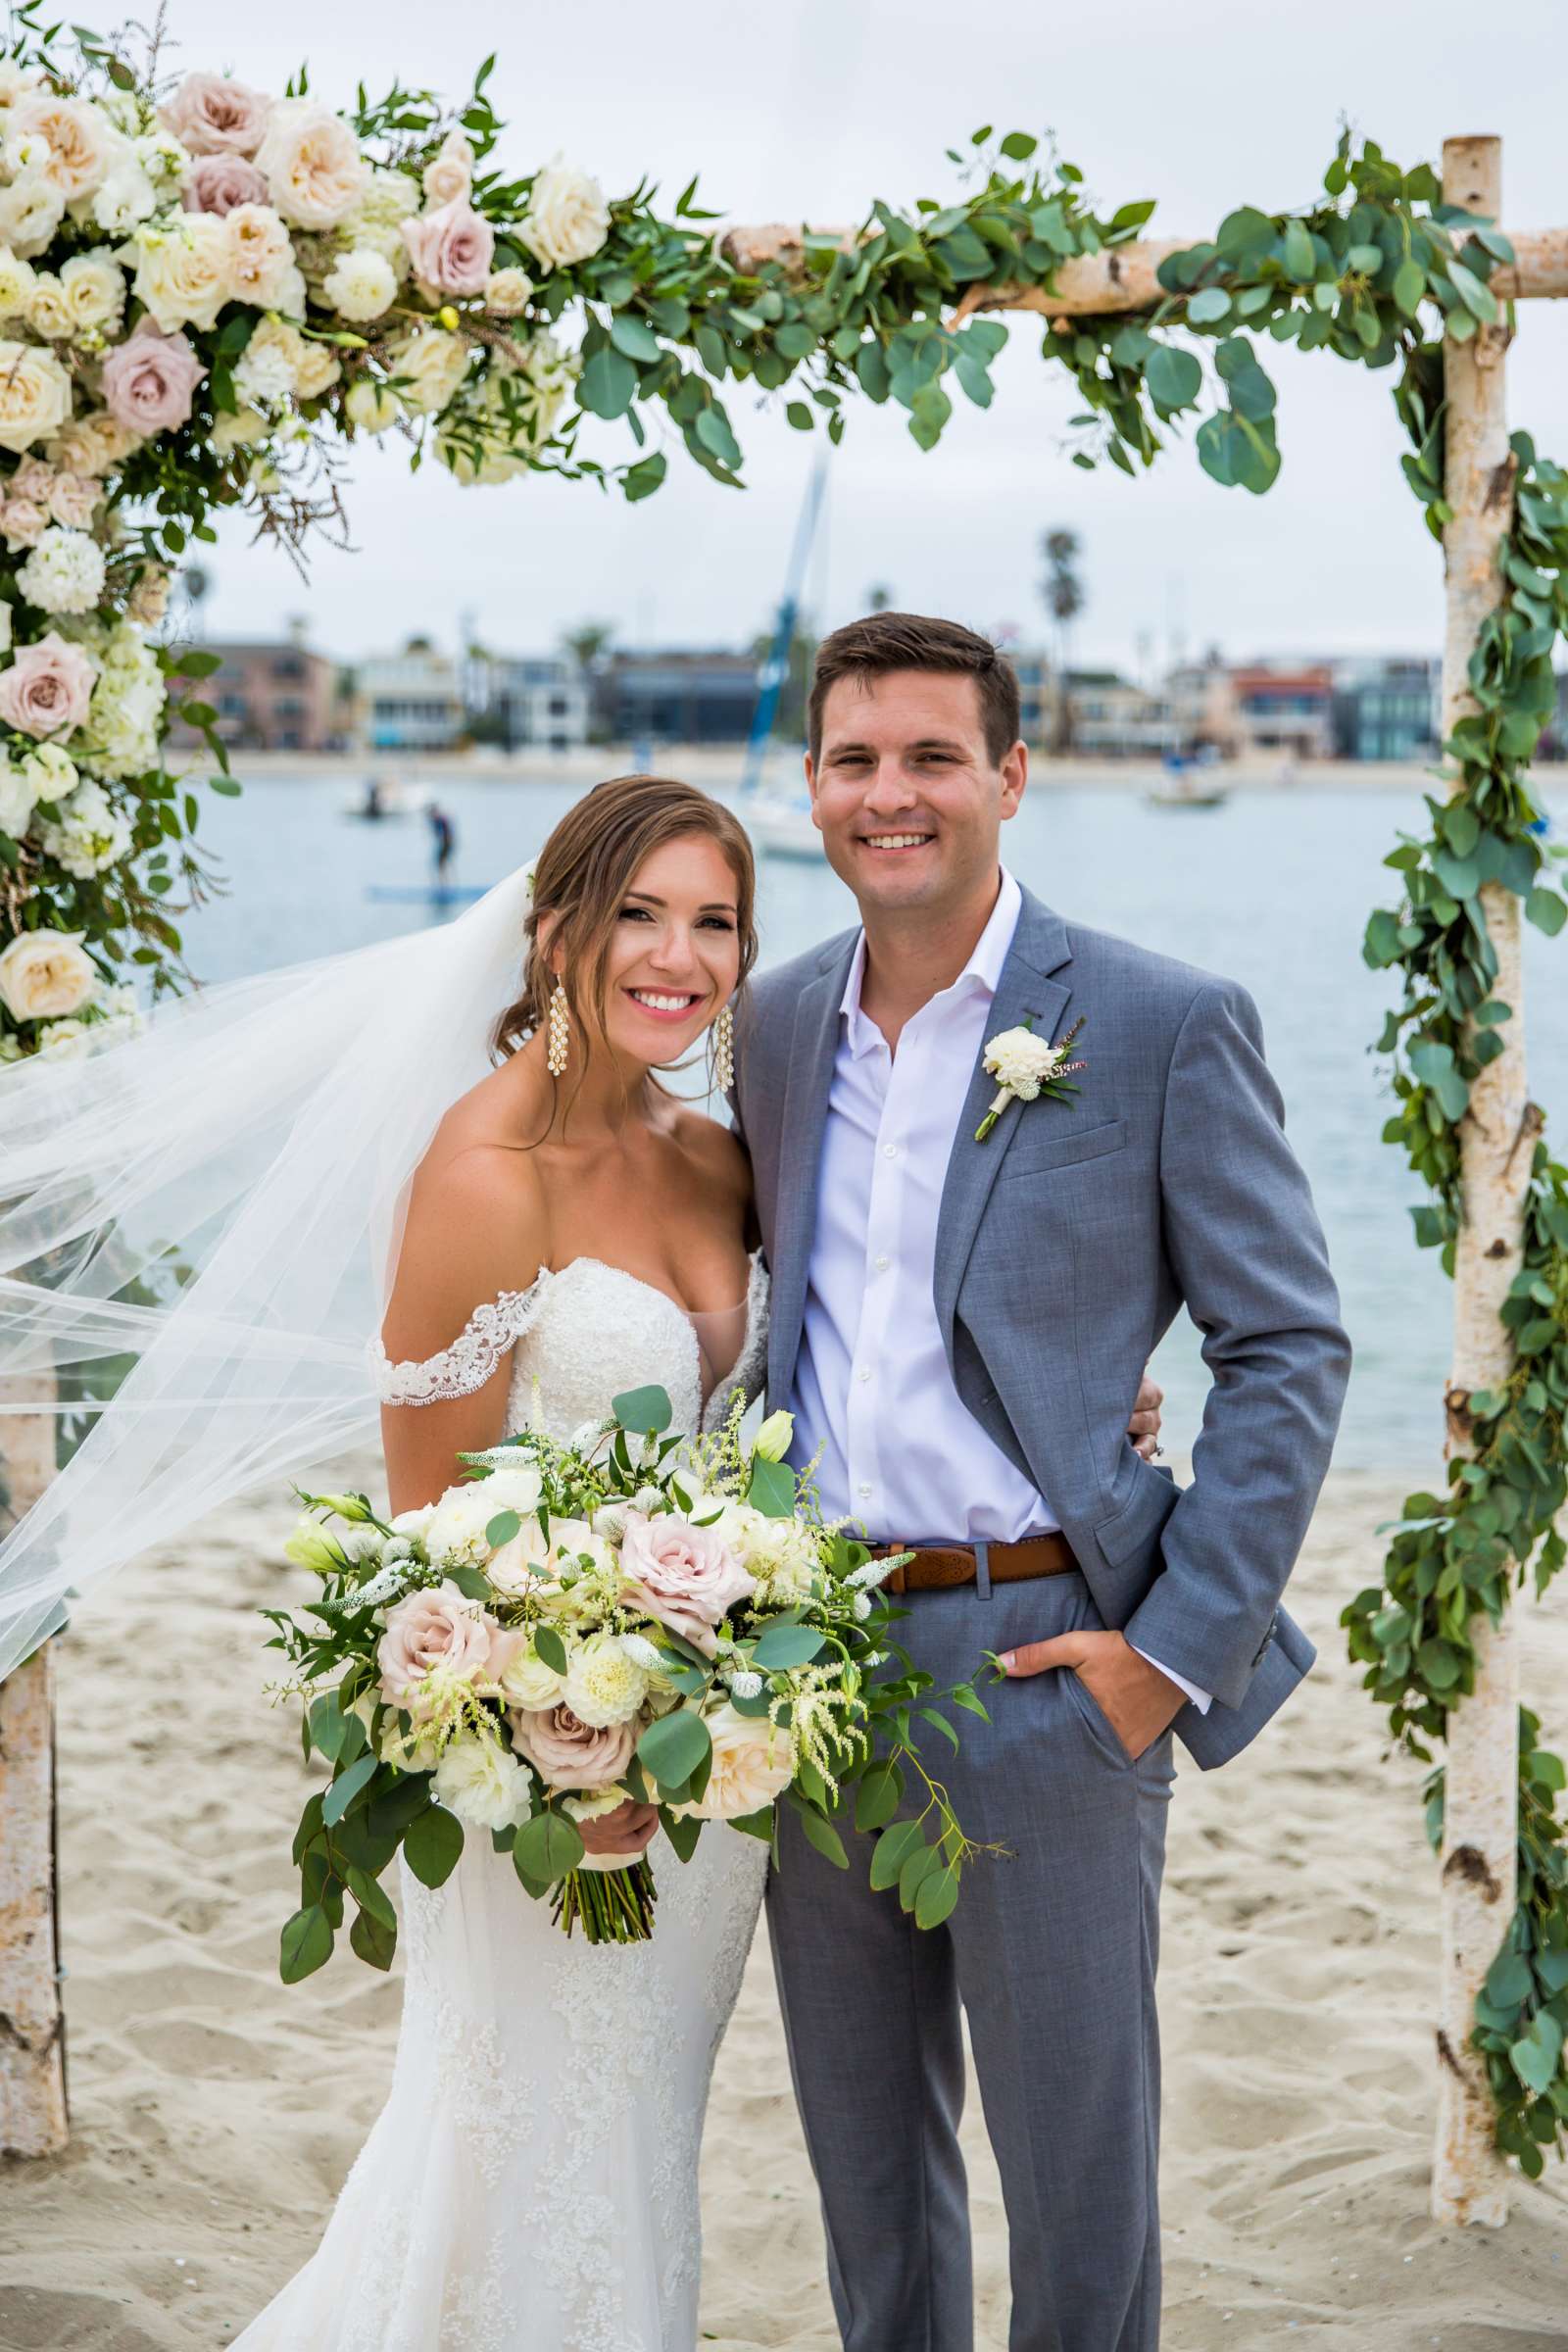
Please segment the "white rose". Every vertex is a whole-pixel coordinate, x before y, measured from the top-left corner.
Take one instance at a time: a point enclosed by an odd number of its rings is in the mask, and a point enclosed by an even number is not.
[[[341,378],[341,365],[330,346],[311,337],[302,337],[294,373],[294,390],[297,398],[303,401],[318,397]]]
[[[435,414],[446,408],[461,387],[468,368],[469,350],[463,337],[434,326],[419,325],[395,349],[392,366],[398,392],[408,407],[421,414]]]
[[[151,176],[131,159],[117,164],[91,198],[90,217],[96,226],[109,233],[124,235],[152,217],[158,208],[158,193]]]
[[[767,1718],[744,1718],[727,1701],[705,1719],[712,1744],[712,1763],[708,1787],[701,1800],[676,1807],[680,1814],[706,1820],[725,1820],[757,1812],[773,1802],[793,1779],[794,1759],[790,1735],[771,1725]]]
[[[627,1653],[619,1638],[608,1633],[589,1637],[569,1652],[563,1699],[582,1721],[596,1728],[628,1721],[641,1709],[648,1692],[648,1677]]]
[[[68,1018],[42,1025],[37,1033],[37,1045],[40,1057],[49,1060],[67,1060],[82,1058],[92,1048],[92,1032],[87,1024],[78,1019]]]
[[[377,434],[387,429],[402,414],[401,404],[390,390],[368,378],[361,378],[351,385],[345,397],[344,408],[347,417],[359,429]]]
[[[98,984],[98,972],[80,946],[84,933],[68,933],[42,929],[18,935],[0,955],[0,1001],[15,1021],[70,1016],[92,999]]]
[[[495,1550],[486,1564],[486,1573],[497,1591],[513,1597],[520,1597],[544,1576],[550,1556],[550,1548],[537,1517],[526,1513],[518,1533]]]
[[[27,322],[34,332],[51,340],[66,339],[72,334],[74,322],[67,300],[58,277],[48,272],[40,272],[35,277],[26,312]]]
[[[64,199],[55,184],[41,173],[27,173],[0,190],[0,236],[15,254],[27,258],[44,252],[59,228],[64,216]]]
[[[25,313],[29,302],[35,274],[29,263],[20,258],[7,246],[0,246],[0,316],[8,317]]]
[[[1033,1101],[1038,1097],[1041,1085],[1059,1061],[1062,1052],[1026,1028],[1019,1027],[1000,1034],[987,1041],[983,1067],[1020,1100]]]
[[[496,1470],[480,1484],[481,1492],[489,1497],[492,1516],[504,1509],[512,1509],[523,1514],[536,1510],[542,1497],[543,1486],[541,1474],[533,1463],[514,1453],[511,1464]]]
[[[422,1539],[438,1506],[434,1503],[416,1507],[395,1516],[389,1523],[398,1535],[416,1542]]]
[[[458,129],[449,131],[435,159],[425,167],[422,176],[422,189],[429,204],[433,209],[455,199],[469,197],[475,155],[471,144]]]
[[[267,130],[255,159],[259,169],[267,175],[273,204],[286,220],[308,229],[322,230],[337,226],[359,206],[370,181],[370,168],[361,154],[351,127],[340,118],[309,100],[299,99],[275,104],[270,114]]]
[[[62,265],[59,281],[73,322],[77,329],[89,329],[117,323],[123,310],[126,279],[111,255],[104,248],[73,256]]]
[[[518,1644],[505,1661],[497,1678],[499,1689],[510,1705],[528,1711],[547,1711],[560,1702],[564,1691],[563,1678],[539,1657],[530,1644]],[[504,1635],[499,1639],[505,1645],[509,1638]]]
[[[599,185],[593,178],[557,159],[538,172],[530,193],[528,214],[518,226],[517,235],[549,268],[564,268],[588,259],[604,246],[610,230],[610,213]]]
[[[220,456],[229,454],[236,448],[247,447],[264,441],[274,428],[272,422],[253,406],[243,405],[234,413],[221,413],[216,417],[211,434],[211,445]]]
[[[529,1780],[521,1762],[496,1740],[462,1734],[448,1745],[434,1771],[435,1792],[462,1820],[477,1828],[499,1830],[518,1821],[529,1808]]]
[[[431,1560],[483,1567],[492,1549],[484,1531],[500,1506],[486,1499],[483,1482],[452,1489],[440,1498],[425,1529],[424,1544]]]
[[[234,294],[232,255],[226,220],[215,215],[189,214],[166,224],[142,228],[128,250],[138,259],[132,290],[167,334],[186,324],[212,329],[222,307]]]
[[[39,68],[23,68],[15,58],[0,59],[0,108],[13,108],[25,94],[38,85],[43,78],[43,70]]]
[[[28,763],[24,760],[18,765],[8,761],[0,767],[0,832],[15,840],[21,840],[40,794],[27,771]]]
[[[523,312],[533,291],[533,282],[520,268],[506,267],[491,272],[487,279],[484,294],[484,307],[495,316],[514,317]]]
[[[323,280],[322,291],[326,300],[342,317],[358,323],[380,317],[396,297],[398,280],[389,259],[379,253],[361,246],[341,256]]]

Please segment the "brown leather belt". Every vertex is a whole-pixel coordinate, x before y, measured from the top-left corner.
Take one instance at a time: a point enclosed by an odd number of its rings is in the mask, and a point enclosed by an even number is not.
[[[872,1558],[884,1558],[901,1551],[914,1549],[915,1559],[891,1571],[880,1589],[891,1593],[953,1588],[977,1582],[976,1554],[974,1545],[914,1546],[886,1544],[869,1546]],[[1075,1571],[1079,1565],[1064,1537],[1056,1531],[1012,1543],[998,1543],[986,1545],[989,1576],[993,1583],[1020,1581]]]

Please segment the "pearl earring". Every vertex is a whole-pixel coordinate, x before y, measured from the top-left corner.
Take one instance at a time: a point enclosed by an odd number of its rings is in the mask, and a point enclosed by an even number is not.
[[[734,1083],[733,1039],[734,1021],[732,1005],[726,1004],[716,1016],[712,1028],[712,1049],[714,1083],[718,1092],[727,1093]]]
[[[566,1070],[568,1046],[568,1005],[564,984],[559,979],[549,1004],[547,1024],[547,1069],[553,1078],[560,1079]]]

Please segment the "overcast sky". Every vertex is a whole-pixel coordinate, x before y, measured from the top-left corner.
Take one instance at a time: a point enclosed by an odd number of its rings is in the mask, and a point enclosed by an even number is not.
[[[220,67],[274,91],[303,57],[328,102],[398,76],[462,95],[474,64],[499,45],[490,93],[508,129],[501,158],[521,171],[562,151],[617,195],[651,173],[669,202],[697,170],[704,200],[730,220],[858,220],[875,196],[904,206],[956,185],[944,153],[983,122],[1054,133],[1103,204],[1157,197],[1156,232],[1200,236],[1243,201],[1270,210],[1310,202],[1345,117],[1404,164],[1438,156],[1445,133],[1501,133],[1507,226],[1546,225],[1568,217],[1561,1],[1322,0],[1309,12],[1236,0],[1124,0],[1113,10],[997,0],[980,9],[908,0],[689,0],[663,9],[636,0],[497,7],[494,0],[272,0],[267,11],[220,11],[212,0],[170,0],[180,66]],[[1280,394],[1281,478],[1263,500],[1211,484],[1183,445],[1137,481],[1070,466],[1061,440],[1071,396],[1040,363],[1038,322],[1015,314],[989,414],[963,402],[935,454],[914,447],[901,410],[858,405],[837,457],[808,603],[825,626],[853,617],[877,580],[904,606],[1040,638],[1038,535],[1054,524],[1080,531],[1089,600],[1076,658],[1132,665],[1218,642],[1228,654],[1436,648],[1441,633],[1439,559],[1401,478],[1388,377],[1268,347]],[[209,612],[215,634],[266,633],[302,612],[326,649],[349,658],[421,628],[452,647],[466,613],[483,640],[509,650],[544,649],[584,616],[610,620],[625,642],[734,644],[765,623],[776,602],[813,444],[745,387],[728,398],[746,456],[744,494],[710,483],[674,442],[665,488],[641,506],[543,478],[463,491],[436,466],[411,479],[398,445],[357,459],[350,496],[356,553],[318,550],[308,587],[236,517],[223,525]],[[1561,306],[1531,303],[1510,364],[1511,413],[1547,451],[1568,452],[1568,320]],[[600,447],[620,454],[619,428],[603,427]]]

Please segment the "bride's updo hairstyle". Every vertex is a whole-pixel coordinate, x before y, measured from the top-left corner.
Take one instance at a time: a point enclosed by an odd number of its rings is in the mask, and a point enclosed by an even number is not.
[[[631,773],[602,781],[573,806],[551,832],[536,860],[522,996],[502,1014],[493,1036],[492,1056],[501,1063],[545,1025],[556,982],[541,942],[541,930],[552,956],[561,951],[561,976],[575,1033],[603,1044],[606,1038],[606,970],[615,924],[637,874],[651,854],[672,841],[699,836],[713,840],[731,867],[736,887],[740,993],[757,957],[755,862],[744,826],[729,809],[691,784],[662,777]]]

